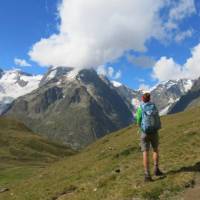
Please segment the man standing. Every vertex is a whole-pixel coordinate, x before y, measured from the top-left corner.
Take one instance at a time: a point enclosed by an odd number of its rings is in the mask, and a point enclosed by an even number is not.
[[[155,104],[150,102],[150,95],[149,93],[145,93],[142,97],[142,101],[143,101],[142,105],[137,109],[136,116],[136,122],[139,127],[140,127],[141,137],[141,146],[143,153],[143,161],[145,177],[144,178],[145,181],[152,181],[149,164],[149,155],[150,145],[152,146],[153,150],[154,171],[154,175],[157,176],[161,176],[164,174],[160,171],[159,166],[159,149],[158,151],[159,141],[158,131],[161,127],[161,124],[160,119],[157,108],[156,108]]]

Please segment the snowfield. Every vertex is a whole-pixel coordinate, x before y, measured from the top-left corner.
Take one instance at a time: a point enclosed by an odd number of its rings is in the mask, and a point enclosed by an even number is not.
[[[7,108],[9,104],[11,104],[13,100],[30,92],[38,88],[41,78],[42,80],[42,75],[31,75],[24,73],[19,70],[15,69],[15,70],[4,71],[2,76],[0,79],[0,114]]]

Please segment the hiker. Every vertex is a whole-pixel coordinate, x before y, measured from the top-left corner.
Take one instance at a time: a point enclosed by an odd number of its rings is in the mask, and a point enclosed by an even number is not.
[[[140,127],[141,139],[141,147],[143,154],[143,155],[144,174],[145,174],[144,180],[147,181],[152,181],[152,178],[150,173],[149,160],[149,155],[150,145],[152,146],[153,150],[154,171],[154,175],[157,176],[162,176],[163,174],[164,173],[160,171],[159,166],[159,152],[158,148],[159,142],[158,130],[161,128],[161,124],[160,119],[157,108],[156,108],[155,104],[150,102],[150,93],[145,93],[142,97],[142,103],[137,110],[136,115],[136,122],[139,127]]]

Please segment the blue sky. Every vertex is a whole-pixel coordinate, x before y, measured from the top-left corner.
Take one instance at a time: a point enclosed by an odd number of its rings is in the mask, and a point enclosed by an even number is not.
[[[87,0],[85,1],[85,5],[81,5],[81,0],[74,0],[67,8],[67,0],[1,0],[0,5],[0,22],[1,26],[0,37],[0,68],[7,70],[13,68],[20,68],[24,71],[36,74],[44,73],[49,65],[75,65],[79,68],[84,67],[80,64],[95,66],[93,67],[98,68],[99,63],[104,66],[104,71],[109,77],[125,84],[132,88],[136,89],[140,87],[150,87],[159,82],[172,78],[197,78],[194,74],[200,74],[199,67],[197,65],[200,58],[200,47],[198,48],[200,41],[199,35],[200,31],[200,2],[191,0],[182,0],[172,1],[164,6],[158,1],[157,5],[152,6],[152,15],[144,16],[146,12],[144,9],[150,1],[142,0],[138,8],[139,12],[138,16],[132,15],[131,10],[127,18],[126,14],[130,10],[119,10],[122,8],[127,9],[126,4],[131,6],[131,1],[127,0],[121,1],[123,6],[101,5],[99,0],[94,0],[94,4],[90,6]],[[113,21],[113,28],[105,21],[100,20],[101,15],[95,11],[108,9],[108,13],[104,15],[109,19],[116,15],[116,9],[117,11],[118,21]],[[134,19],[141,15],[141,21],[135,22],[130,21],[128,25],[124,21],[119,24],[121,19]],[[98,40],[98,42],[90,44],[87,35],[94,39]],[[81,20],[70,11],[82,13]],[[112,52],[110,56],[103,56],[108,49]],[[27,63],[14,62],[15,58]],[[99,57],[95,58],[94,52],[99,52]],[[155,27],[154,21],[158,21],[159,27]],[[66,35],[70,35],[72,39],[69,42]],[[69,57],[62,53],[70,51]],[[192,64],[185,62],[189,59],[192,59]],[[109,67],[114,70],[109,74],[108,70]],[[144,22],[144,27],[137,25]],[[129,28],[133,36],[128,34]],[[148,18],[154,15],[150,22]],[[152,27],[146,28],[152,22]],[[75,45],[80,43],[80,49]],[[40,39],[47,38],[45,42]],[[88,10],[92,13],[89,17]],[[58,12],[58,5],[60,5],[60,9]],[[56,38],[51,38],[53,34]],[[57,49],[56,53],[52,50]],[[119,76],[116,77],[117,71]],[[115,15],[111,15],[112,11]],[[93,9],[94,13],[90,11]],[[81,56],[82,53],[85,57]]]
[[[55,0],[18,0],[2,0],[0,3],[0,22],[1,26],[0,37],[0,64],[1,68],[5,69],[9,69],[15,67],[14,58],[16,57],[25,59],[29,61],[29,57],[27,54],[32,45],[42,37],[47,37],[53,33],[57,31],[57,24],[58,18],[56,17],[57,7],[58,2]],[[39,67],[36,63],[32,63],[34,67],[23,68],[23,70],[32,73],[43,73],[47,69],[43,67]]]

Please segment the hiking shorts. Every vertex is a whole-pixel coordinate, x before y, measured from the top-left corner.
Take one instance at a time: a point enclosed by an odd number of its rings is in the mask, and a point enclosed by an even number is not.
[[[141,133],[141,150],[144,151],[148,151],[150,150],[150,146],[152,147],[154,151],[157,151],[159,144],[159,139],[158,132],[150,134]]]

